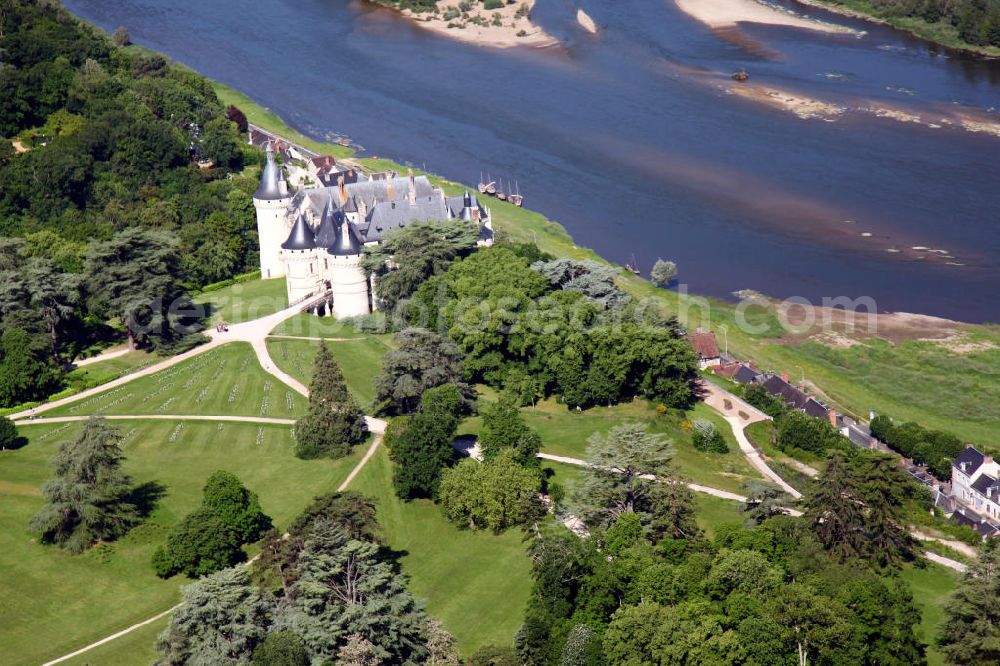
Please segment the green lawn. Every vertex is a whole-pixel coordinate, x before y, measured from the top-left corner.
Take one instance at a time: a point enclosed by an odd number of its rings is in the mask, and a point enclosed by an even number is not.
[[[70,666],[134,666],[154,663],[161,655],[154,649],[157,638],[168,626],[170,618],[167,616],[115,640],[93,649],[83,654],[63,662]]]
[[[321,317],[308,313],[300,313],[285,320],[271,331],[272,335],[333,338],[357,338],[366,337],[366,334],[358,332],[348,322],[331,317]]]
[[[439,507],[427,501],[402,502],[392,493],[391,464],[384,448],[376,454],[352,484],[352,488],[376,498],[379,521],[388,544],[401,554],[402,571],[409,577],[408,587],[418,597],[426,600],[428,612],[441,620],[458,641],[462,653],[467,656],[483,645],[494,644],[509,645],[522,620],[531,585],[530,565],[520,531],[515,529],[498,536],[485,532],[460,529],[445,519]]]
[[[715,529],[722,525],[736,523],[743,524],[745,517],[739,512],[740,503],[701,493],[695,493],[696,519],[699,526],[705,531],[707,538],[712,538]]]
[[[0,664],[37,664],[66,653],[158,613],[176,603],[184,577],[162,581],[152,573],[150,558],[154,548],[164,540],[169,528],[200,503],[201,488],[210,473],[222,468],[231,471],[260,496],[262,507],[282,528],[317,494],[335,489],[362,455],[361,447],[350,457],[340,460],[299,460],[292,455],[292,436],[290,427],[196,422],[124,421],[113,423],[124,434],[125,468],[137,484],[157,482],[165,491],[150,518],[123,538],[75,557],[55,547],[40,545],[26,527],[30,518],[44,504],[38,488],[51,474],[50,462],[60,443],[75,436],[82,423],[34,425],[19,429],[31,442],[20,450],[0,452],[0,596]],[[129,663],[115,641],[109,647],[120,654],[119,663]],[[149,660],[132,658],[131,663]]]
[[[234,415],[291,418],[304,412],[306,399],[261,368],[249,343],[238,342],[224,345],[154,374],[133,381],[90,398],[54,409],[45,415],[86,415],[99,412],[109,414],[173,414]]]
[[[381,370],[383,357],[389,349],[381,340],[371,337],[366,337],[344,341],[325,343],[342,370],[349,389],[364,410],[371,406],[374,396],[373,379]],[[314,359],[319,342],[312,340],[296,340],[276,338],[268,338],[267,343],[269,354],[278,367],[307,385],[310,383]]]
[[[951,570],[939,565],[928,562],[926,568],[906,567],[901,571],[902,579],[908,582],[916,604],[921,610],[922,620],[917,629],[918,638],[930,646],[927,652],[929,666],[942,666],[945,662],[940,652],[933,646],[939,626],[943,620],[943,607],[958,581],[959,575]]]
[[[609,408],[597,407],[579,412],[567,409],[551,400],[521,410],[526,422],[540,434],[542,439],[541,452],[582,459],[586,458],[587,440],[593,433],[606,433],[612,426],[629,421],[637,421],[647,424],[652,431],[665,434],[672,439],[675,451],[674,463],[681,474],[696,483],[739,493],[741,484],[748,479],[760,478],[739,450],[728,424],[705,404],[698,404],[688,417],[692,419],[707,419],[715,423],[729,445],[729,453],[720,455],[700,452],[692,446],[690,432],[682,427],[682,419],[669,415],[660,416],[642,400]],[[480,417],[465,420],[460,428],[460,434],[477,434],[481,424]]]
[[[164,358],[155,353],[142,350],[138,350],[113,358],[94,362],[82,367],[72,370],[67,376],[67,383],[74,386],[80,386],[81,390],[101,384],[147,366],[157,363]]]
[[[248,321],[272,314],[284,309],[288,306],[285,278],[266,279],[260,279],[239,283],[223,288],[199,294],[193,297],[194,303],[206,305],[207,326],[211,327],[215,326],[220,314],[228,324]]]

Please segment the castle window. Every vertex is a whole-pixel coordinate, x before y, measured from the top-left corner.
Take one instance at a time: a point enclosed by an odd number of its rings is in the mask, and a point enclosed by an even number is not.
[[[328,269],[328,261],[325,257],[324,260],[324,269]]]
[[[312,274],[313,272],[313,265],[311,262],[309,265],[309,273]]]

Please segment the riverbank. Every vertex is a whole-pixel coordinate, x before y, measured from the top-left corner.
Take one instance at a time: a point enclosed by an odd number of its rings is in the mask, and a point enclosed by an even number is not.
[[[739,23],[756,23],[792,27],[830,33],[853,34],[854,30],[846,27],[801,16],[752,0],[673,0],[680,10],[713,29],[724,29],[737,27]]]
[[[837,14],[895,28],[919,38],[952,49],[994,58],[1000,57],[1000,48],[979,46],[967,43],[960,38],[957,29],[943,20],[932,24],[915,17],[880,17],[874,8],[864,0],[848,0],[844,3],[835,3],[828,0],[794,0],[797,4],[821,9]]]
[[[459,10],[450,0],[437,0],[435,11],[418,11],[408,8],[402,8],[392,0],[368,0],[374,3],[396,11],[420,27],[450,38],[473,44],[495,48],[510,48],[520,46],[543,48],[557,45],[559,41],[531,22],[531,13],[536,0],[526,0],[513,4],[505,4],[495,9],[486,9],[484,5],[476,2],[466,11]]]

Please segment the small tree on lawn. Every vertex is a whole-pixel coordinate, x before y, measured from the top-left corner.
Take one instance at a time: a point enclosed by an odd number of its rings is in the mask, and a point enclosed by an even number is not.
[[[787,510],[783,507],[783,503],[789,501],[789,496],[778,486],[768,482],[755,480],[751,480],[744,483],[741,487],[747,495],[747,499],[741,507],[741,511],[746,516],[748,525],[757,525],[774,516],[787,514]]]
[[[339,367],[324,344],[320,344],[315,360],[307,413],[296,422],[295,433],[297,442],[295,452],[298,457],[308,459],[323,456],[342,457],[350,452],[351,447],[363,441],[367,432],[364,415],[349,392]]]
[[[508,396],[502,396],[500,401],[484,410],[483,423],[478,440],[486,460],[494,459],[504,448],[514,449],[521,464],[538,465],[537,456],[541,442],[540,436],[528,426],[514,401]]]
[[[711,453],[728,453],[729,449],[723,436],[712,422],[707,420],[700,419],[693,422],[692,433],[692,440],[694,447],[700,451]]]
[[[421,410],[408,419],[402,432],[394,432],[390,455],[394,463],[393,480],[397,495],[403,499],[436,496],[442,471],[455,458],[454,443],[459,419],[457,413],[448,410],[448,406],[455,404],[454,397],[460,395],[456,386],[445,385],[425,391]]]
[[[120,468],[125,456],[118,444],[120,434],[102,418],[91,417],[86,423],[82,432],[75,441],[63,443],[54,461],[55,477],[43,485],[42,492],[48,503],[30,521],[30,530],[41,532],[43,542],[55,543],[75,553],[81,552],[97,541],[114,539],[124,534],[140,521],[140,511],[129,498],[132,491],[131,480]]]
[[[19,439],[15,425],[7,416],[0,416],[0,450],[5,450],[17,448]]]
[[[650,273],[650,279],[653,284],[660,287],[665,287],[677,276],[677,267],[675,263],[671,261],[666,261],[662,259],[658,259],[653,266]]]
[[[459,525],[491,529],[498,533],[511,526],[526,523],[540,514],[538,493],[541,481],[538,471],[520,464],[517,452],[509,448],[505,448],[493,457],[482,463],[468,458],[455,467],[444,471],[440,486],[440,501],[446,515]]]

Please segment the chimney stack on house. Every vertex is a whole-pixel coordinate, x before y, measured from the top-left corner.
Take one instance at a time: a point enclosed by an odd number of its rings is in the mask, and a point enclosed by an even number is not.
[[[790,383],[790,377],[788,373],[783,371],[780,375],[780,377],[784,382],[789,383]]]
[[[828,409],[827,413],[830,424],[832,428],[837,429],[838,427],[837,419],[838,415],[836,411],[832,409]]]

